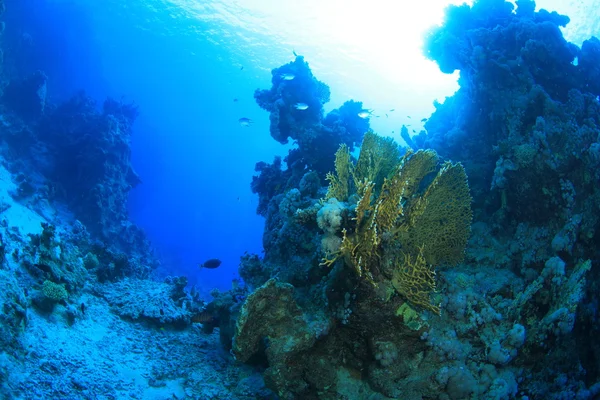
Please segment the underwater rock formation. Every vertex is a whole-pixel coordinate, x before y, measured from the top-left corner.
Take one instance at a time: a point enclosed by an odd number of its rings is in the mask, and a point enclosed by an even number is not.
[[[329,184],[326,190],[303,190],[295,188],[274,197],[269,203],[265,233],[265,257],[245,255],[239,272],[252,288],[263,283],[248,297],[239,314],[233,344],[234,353],[240,361],[266,363],[265,383],[283,398],[338,398],[340,393],[354,393],[362,398],[415,397],[440,392],[446,383],[431,381],[438,368],[437,357],[420,337],[427,332],[429,316],[439,314],[440,295],[436,293],[435,266],[454,265],[462,260],[470,229],[471,216],[469,191],[464,170],[460,164],[443,163],[433,151],[404,151],[391,140],[366,131],[358,159],[352,160],[347,144],[341,143],[335,155],[334,171],[326,175]],[[273,278],[264,283],[269,274]],[[321,200],[310,196],[321,195]]]
[[[130,163],[130,143],[131,127],[137,114],[134,105],[122,105],[116,108],[114,100],[106,99],[102,112],[98,112],[94,101],[83,94],[79,94],[58,107],[47,115],[39,135],[51,154],[56,157],[47,156],[45,162],[48,168],[44,170],[52,181],[57,182],[57,196],[66,201],[72,201],[69,205],[91,232],[105,238],[117,239],[123,232],[127,218],[126,202],[129,191],[141,182]]]
[[[351,145],[339,139],[336,156],[323,171],[306,162],[308,169],[281,168],[281,159],[272,165],[261,163],[252,190],[260,195],[259,213],[265,216],[264,256],[245,255],[240,266],[240,274],[256,292],[248,297],[233,343],[240,337],[239,359],[266,365],[266,375],[289,378],[265,380],[282,398],[335,399],[343,396],[365,398],[511,399],[520,396],[554,399],[574,398],[591,399],[600,395],[600,348],[595,338],[600,330],[598,314],[598,236],[600,108],[598,86],[600,43],[596,37],[585,41],[580,48],[564,40],[559,28],[569,23],[568,17],[544,10],[536,11],[533,1],[517,0],[517,8],[504,0],[480,0],[471,5],[449,6],[443,25],[431,29],[425,43],[424,53],[447,73],[460,70],[459,91],[440,104],[425,126],[428,131],[409,139],[411,152],[366,134],[357,160],[353,158]],[[271,302],[271,313],[256,312],[255,302],[277,285],[286,288],[285,302]],[[314,341],[308,326],[311,314],[325,327]],[[302,152],[300,131],[282,131],[300,143],[294,157]],[[306,190],[314,172],[324,188]],[[274,322],[273,314],[281,317],[276,328],[265,326]],[[281,345],[285,337],[291,337],[287,350]],[[247,334],[249,320],[256,329]],[[430,252],[439,245],[446,250]]]
[[[468,255],[470,262],[514,274],[523,293],[514,297],[511,309],[495,308],[502,315],[510,314],[523,325],[528,333],[529,359],[516,359],[516,364],[528,367],[528,378],[519,387],[540,398],[588,398],[598,392],[600,348],[592,338],[598,331],[598,269],[588,267],[599,259],[599,204],[600,94],[597,79],[600,69],[600,41],[594,37],[584,41],[581,48],[565,40],[559,28],[570,23],[567,16],[544,10],[535,11],[535,2],[528,0],[517,1],[517,8],[505,1],[480,0],[469,6],[449,6],[443,25],[433,28],[426,39],[425,55],[437,63],[443,72],[460,71],[460,89],[442,104],[436,104],[436,110],[426,124],[427,134],[422,144],[465,164],[473,193],[478,235],[473,236]],[[535,341],[546,350],[543,363],[540,349],[529,340],[533,337],[545,339]],[[550,385],[558,377],[565,377],[562,388]],[[569,362],[560,361],[568,354]]]
[[[359,118],[358,113],[363,110],[362,103],[350,100],[345,103],[339,108],[323,116],[323,105],[330,100],[329,87],[316,79],[302,56],[297,56],[293,62],[272,70],[272,88],[267,90],[257,90],[254,95],[258,105],[270,113],[270,124],[271,136],[281,143],[287,143],[290,138],[297,144],[297,148],[291,149],[285,159],[288,168],[282,172],[280,158],[276,158],[272,164],[258,162],[255,169],[260,174],[254,177],[251,186],[253,192],[259,195],[258,214],[265,216],[267,212],[266,206],[272,197],[298,186],[299,182],[306,173],[314,170],[322,179],[328,171],[332,170],[335,152],[340,144],[344,143],[351,149],[362,140],[362,136],[369,128],[368,119]],[[298,104],[302,105],[299,110]]]
[[[45,111],[47,92],[47,77],[41,70],[22,80],[11,80],[4,90],[3,95],[3,102],[11,108],[16,113],[24,119],[35,119],[41,117]]]
[[[248,297],[240,311],[237,321],[233,345],[233,353],[238,361],[246,362],[253,356],[257,355],[262,349],[266,354],[269,366],[265,372],[265,379],[271,382],[271,387],[276,387],[280,395],[284,398],[306,391],[306,385],[302,378],[302,369],[290,368],[289,364],[300,353],[312,347],[319,332],[315,332],[310,328],[301,311],[294,299],[294,289],[292,285],[281,283],[271,279]]]
[[[140,181],[130,165],[130,136],[138,107],[109,99],[99,109],[89,97],[80,94],[63,103],[55,104],[56,93],[46,89],[46,73],[27,73],[38,68],[26,64],[30,59],[41,60],[51,53],[50,64],[57,68],[69,64],[68,74],[72,73],[73,57],[55,57],[69,51],[59,47],[39,48],[55,39],[42,40],[14,23],[19,20],[13,12],[10,19],[12,36],[0,41],[0,62],[6,53],[6,65],[0,65],[0,298],[0,399],[151,398],[223,398],[240,400],[263,399],[274,400],[275,395],[265,387],[263,379],[253,368],[231,364],[232,357],[220,347],[218,335],[207,335],[212,328],[206,316],[216,309],[216,314],[238,309],[246,294],[244,287],[225,293],[207,309],[196,290],[186,290],[187,279],[180,277],[160,279],[151,274],[159,264],[142,230],[128,219],[126,202],[129,191]],[[24,0],[9,3],[23,19],[37,13],[36,18],[45,19],[44,11],[64,11],[60,5]],[[75,13],[67,12],[60,20],[68,25],[52,26],[58,36],[70,30],[69,19],[76,20]],[[223,341],[231,341],[234,325],[230,330],[222,329]],[[47,80],[56,84],[61,79],[50,69]],[[24,44],[28,45],[28,54],[19,54]],[[69,93],[70,80],[61,88]],[[4,1],[0,0],[0,15],[4,10]]]
[[[442,104],[436,104],[436,110],[426,123],[427,135],[424,145],[436,149],[441,155],[463,162],[469,174],[477,203],[493,208],[515,220],[544,224],[550,215],[562,227],[567,220],[586,206],[576,193],[593,190],[594,174],[583,172],[597,169],[595,152],[599,123],[598,86],[589,84],[599,72],[600,43],[595,37],[585,41],[581,49],[563,38],[560,28],[570,22],[568,17],[544,10],[534,13],[535,3],[529,0],[519,1],[515,11],[509,2],[481,0],[471,6],[452,6],[448,9],[445,24],[429,31],[425,45],[425,56],[437,62],[443,72],[460,71],[459,91]],[[490,188],[495,196],[487,196]]]
[[[104,241],[113,253],[135,250],[136,256],[127,258],[136,259],[148,266],[145,275],[158,264],[151,255],[150,246],[143,232],[128,219],[126,203],[130,190],[141,182],[131,165],[131,151],[130,144],[131,128],[137,116],[137,107],[132,104],[123,104],[109,98],[104,102],[102,110],[98,110],[95,102],[82,92],[64,103],[47,106],[42,114],[35,117],[39,122],[34,129],[29,128],[30,118],[12,119],[10,114],[4,116],[6,132],[4,138],[10,148],[6,155],[10,161],[9,168],[18,174],[19,183],[18,198],[44,213],[50,203],[60,202],[68,207],[94,237]],[[55,216],[47,215],[50,220]]]
[[[192,300],[187,295],[184,289],[187,284],[187,279],[183,277],[168,277],[165,281],[161,282],[149,280],[135,280],[125,279],[118,282],[105,284],[101,289],[102,293],[117,315],[136,321],[144,321],[160,326],[171,326],[181,328],[190,324],[192,315]]]

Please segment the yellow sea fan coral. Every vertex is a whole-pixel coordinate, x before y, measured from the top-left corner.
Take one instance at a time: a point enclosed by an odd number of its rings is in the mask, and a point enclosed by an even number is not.
[[[398,175],[389,179],[385,179],[374,209],[376,225],[381,232],[388,232],[395,224],[397,220],[403,213],[403,207],[401,203],[402,198],[405,191],[405,186]]]
[[[430,264],[428,264],[424,256],[423,246],[421,247],[416,257],[412,258],[409,254],[405,254],[403,263],[394,271],[391,282],[395,289],[413,305],[429,310],[437,314],[440,314],[440,305],[431,303],[431,295],[436,291],[435,273]]]
[[[472,217],[471,200],[466,174],[461,164],[444,163],[440,168],[438,155],[432,150],[409,152],[401,158],[395,143],[369,132],[365,135],[356,167],[352,163],[347,148],[341,147],[336,154],[336,175],[330,174],[328,195],[344,197],[356,195],[358,199],[354,212],[353,222],[342,227],[343,236],[337,253],[327,252],[322,264],[331,265],[342,257],[346,264],[354,269],[359,277],[374,285],[386,281],[401,295],[415,306],[439,313],[439,305],[431,304],[431,296],[435,291],[435,273],[432,267],[439,264],[456,264],[463,259]]]
[[[422,196],[416,200],[415,205],[411,207],[408,225],[403,226],[399,237],[403,245],[410,253],[415,254],[421,246],[426,245],[424,256],[428,263],[435,265],[440,264],[447,264],[454,265],[462,261],[464,257],[464,252],[470,232],[472,218],[471,199],[465,171],[462,165],[446,162]]]
[[[392,138],[386,138],[379,136],[372,132],[368,132],[364,135],[360,150],[360,154],[353,172],[354,183],[357,184],[366,180],[375,184],[378,191],[379,190],[385,178],[390,177],[393,173],[400,160],[400,151],[397,145]]]
[[[327,173],[326,178],[329,182],[328,190],[326,195],[325,200],[335,198],[340,201],[347,201],[349,194],[349,190],[350,178],[353,167],[349,150],[346,144],[341,144],[335,155],[335,174],[331,173]]]
[[[438,157],[435,151],[431,150],[420,150],[414,153],[409,152],[403,157],[400,169],[399,174],[404,186],[404,197],[409,198],[415,195],[424,178],[428,175],[436,171],[438,162]]]
[[[369,281],[372,282],[372,274],[368,269],[374,265],[373,258],[378,257],[377,248],[379,244],[379,239],[374,222],[374,215],[371,200],[374,184],[369,182],[365,182],[363,192],[356,207],[356,216],[354,219],[356,222],[355,232],[350,236],[344,228],[342,242],[338,254],[324,260],[323,265],[332,265],[341,255],[346,263],[354,268],[359,276],[366,276]]]

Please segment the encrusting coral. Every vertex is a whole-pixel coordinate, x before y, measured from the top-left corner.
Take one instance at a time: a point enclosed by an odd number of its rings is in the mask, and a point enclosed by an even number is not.
[[[454,265],[462,260],[469,235],[472,217],[471,202],[466,174],[461,164],[443,163],[440,169],[438,155],[432,150],[409,152],[402,156],[393,141],[368,132],[364,138],[356,165],[352,163],[347,147],[342,145],[336,154],[336,172],[328,174],[327,178],[330,183],[326,198],[347,201],[354,195],[359,196],[354,211],[353,225],[342,228],[342,240],[339,250],[333,254],[326,254],[323,264],[331,265],[341,258],[361,276],[374,285],[379,281],[391,279],[396,290],[414,305],[439,313],[439,306],[426,300],[435,290],[435,273],[431,265],[445,264]]]

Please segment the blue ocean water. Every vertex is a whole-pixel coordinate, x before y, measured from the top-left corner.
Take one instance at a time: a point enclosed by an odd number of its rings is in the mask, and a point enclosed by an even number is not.
[[[133,137],[133,163],[144,183],[132,193],[129,209],[132,219],[141,225],[169,265],[168,273],[189,275],[192,281],[200,279],[203,287],[228,289],[237,269],[240,255],[246,251],[260,252],[263,221],[255,213],[256,201],[249,189],[255,163],[282,151],[281,147],[269,140],[267,115],[259,110],[252,97],[255,88],[269,84],[265,67],[253,65],[252,61],[212,43],[201,32],[212,28],[207,24],[198,23],[196,37],[188,25],[193,23],[187,15],[168,4],[110,2],[99,5],[83,2],[31,2],[31,6],[20,7],[24,21],[23,32],[46,42],[38,43],[44,50],[32,64],[49,72],[49,93],[65,99],[81,88],[98,100],[110,95],[134,102],[141,108]],[[198,264],[211,257],[220,257],[224,263],[219,271],[199,271]],[[255,121],[251,129],[244,129],[236,122],[245,115]]]
[[[592,65],[588,86],[577,85],[555,70],[551,60],[523,53],[523,59],[560,81],[556,88],[533,72],[540,90],[570,111],[561,121],[551,104],[514,106],[529,95],[507,90],[500,70],[486,76],[487,61],[498,55],[463,52],[444,38],[425,49],[424,33],[434,25],[456,28],[444,10],[449,1],[433,5],[403,4],[380,0],[371,2],[307,1],[302,2],[163,0],[5,0],[3,87],[43,71],[46,108],[38,119],[14,118],[3,102],[4,133],[12,180],[25,192],[24,181],[43,187],[51,153],[67,160],[65,169],[77,170],[74,186],[93,180],[94,172],[77,166],[95,160],[90,149],[77,163],[59,151],[70,142],[12,144],[18,126],[43,138],[64,130],[82,137],[100,135],[93,127],[113,122],[83,123],[93,112],[68,102],[82,89],[100,111],[107,96],[117,100],[119,111],[102,115],[125,115],[133,104],[139,114],[131,126],[119,119],[115,129],[131,129],[131,146],[117,147],[116,158],[132,166],[142,182],[125,192],[128,219],[77,209],[78,199],[64,200],[99,188],[72,188],[61,198],[60,183],[37,195],[53,206],[22,202],[34,212],[21,227],[21,234],[48,248],[34,250],[15,239],[6,248],[22,248],[23,258],[7,251],[7,271],[36,270],[13,273],[24,313],[21,342],[35,347],[32,361],[10,345],[0,348],[0,380],[9,398],[130,398],[134,399],[285,398],[591,399],[599,397],[598,348],[593,339],[598,330],[596,224],[596,147],[594,113],[597,102]],[[340,226],[356,219],[356,199],[325,204],[326,180],[312,195],[300,194],[300,177],[288,175],[271,184],[276,193],[267,199],[279,209],[258,216],[259,195],[250,191],[256,163],[286,156],[299,145],[278,143],[271,134],[273,114],[257,104],[254,90],[282,90],[274,68],[297,68],[296,81],[304,69],[288,63],[306,61],[315,78],[330,86],[331,100],[323,105],[325,116],[350,100],[361,101],[373,131],[415,151],[432,147],[446,160],[463,163],[467,172],[474,210],[471,233],[464,265],[439,272],[443,321],[437,320],[435,305],[425,309],[417,329],[401,331],[401,347],[387,318],[369,320],[360,304],[383,310],[379,297],[410,325],[391,284],[370,296],[338,267],[330,275],[320,268],[328,229],[342,242]],[[592,2],[537,1],[537,11],[546,7],[572,19],[560,32],[576,47],[600,33],[600,13]],[[479,0],[488,7],[475,22],[489,31],[503,27],[503,0]],[[131,246],[114,249],[92,229],[94,218],[126,226],[115,234]],[[240,346],[246,334],[240,314],[272,328],[248,347]],[[273,373],[278,351],[299,354],[280,375]],[[314,213],[306,228],[290,228],[295,209]],[[576,126],[582,141],[554,138],[557,127]],[[93,143],[106,172],[111,177],[112,153]],[[493,82],[506,101],[495,97],[492,89],[477,97],[478,82]],[[248,299],[254,290],[256,304],[264,297],[276,309],[260,313]],[[564,370],[539,371],[545,353],[556,364],[565,364]],[[116,381],[93,363],[111,357]],[[535,24],[560,25],[560,18],[539,13]],[[88,215],[89,241],[72,220]],[[337,375],[318,382],[308,371],[335,370]],[[4,372],[12,362],[25,370],[19,378]],[[59,298],[50,308],[31,292]],[[484,104],[482,115],[468,108],[471,97]],[[198,268],[212,257],[223,262],[217,269]],[[402,346],[420,350],[401,362]],[[38,220],[58,225],[56,239],[48,225],[40,231]],[[101,210],[118,209],[107,194]],[[330,362],[325,343],[342,357]],[[140,254],[154,253],[161,266],[154,265]],[[103,348],[114,342],[115,354],[87,349]],[[240,270],[253,278],[239,288]],[[310,343],[294,335],[294,331],[315,336]],[[30,148],[35,161],[17,161]],[[480,37],[469,30],[470,51]],[[515,134],[523,123],[531,140]],[[72,294],[64,300],[54,280]],[[307,327],[290,323],[302,313]],[[540,179],[541,164],[554,171]],[[381,326],[385,334],[372,334],[368,327]],[[85,371],[68,378],[79,362]],[[416,141],[411,144],[401,134],[402,127]],[[93,278],[75,271],[81,263]],[[146,252],[139,234],[152,242]],[[61,353],[68,353],[63,370],[59,364]],[[423,306],[404,292],[408,304]],[[9,238],[11,219],[1,236]],[[556,149],[570,149],[573,160]],[[293,290],[298,304],[287,304]],[[599,57],[592,45],[587,58]],[[256,259],[240,259],[246,253],[260,256]],[[578,98],[570,88],[590,96]],[[27,197],[10,194],[16,203]],[[283,309],[286,318],[271,318]],[[347,233],[361,235],[358,225]],[[577,56],[565,63],[577,67]],[[166,286],[151,286],[167,278]],[[359,157],[358,140],[352,154]],[[277,340],[287,338],[288,349]]]

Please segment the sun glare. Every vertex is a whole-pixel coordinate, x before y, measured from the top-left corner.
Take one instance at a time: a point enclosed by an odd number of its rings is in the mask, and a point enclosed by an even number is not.
[[[277,2],[272,0],[160,0],[186,13],[189,19],[222,26],[211,30],[198,29],[197,33],[206,36],[214,43],[227,47],[242,60],[252,60],[254,67],[266,72],[293,59],[292,50],[305,56],[316,76],[331,87],[332,97],[326,109],[339,107],[342,102],[350,98],[364,102],[365,106],[375,110],[381,119],[372,119],[371,126],[381,134],[397,133],[402,124],[411,124],[417,132],[423,126],[415,122],[433,112],[433,100],[442,101],[457,89],[457,73],[450,75],[442,74],[436,64],[426,59],[422,53],[423,34],[431,27],[442,23],[445,9],[449,4],[464,4],[461,0],[400,1],[396,0],[312,0]],[[536,2],[538,8],[544,8],[575,16],[575,22],[564,32],[568,39],[576,42],[577,27],[583,25],[580,6],[575,1],[541,0]],[[402,109],[402,114],[387,115],[389,109]]]

